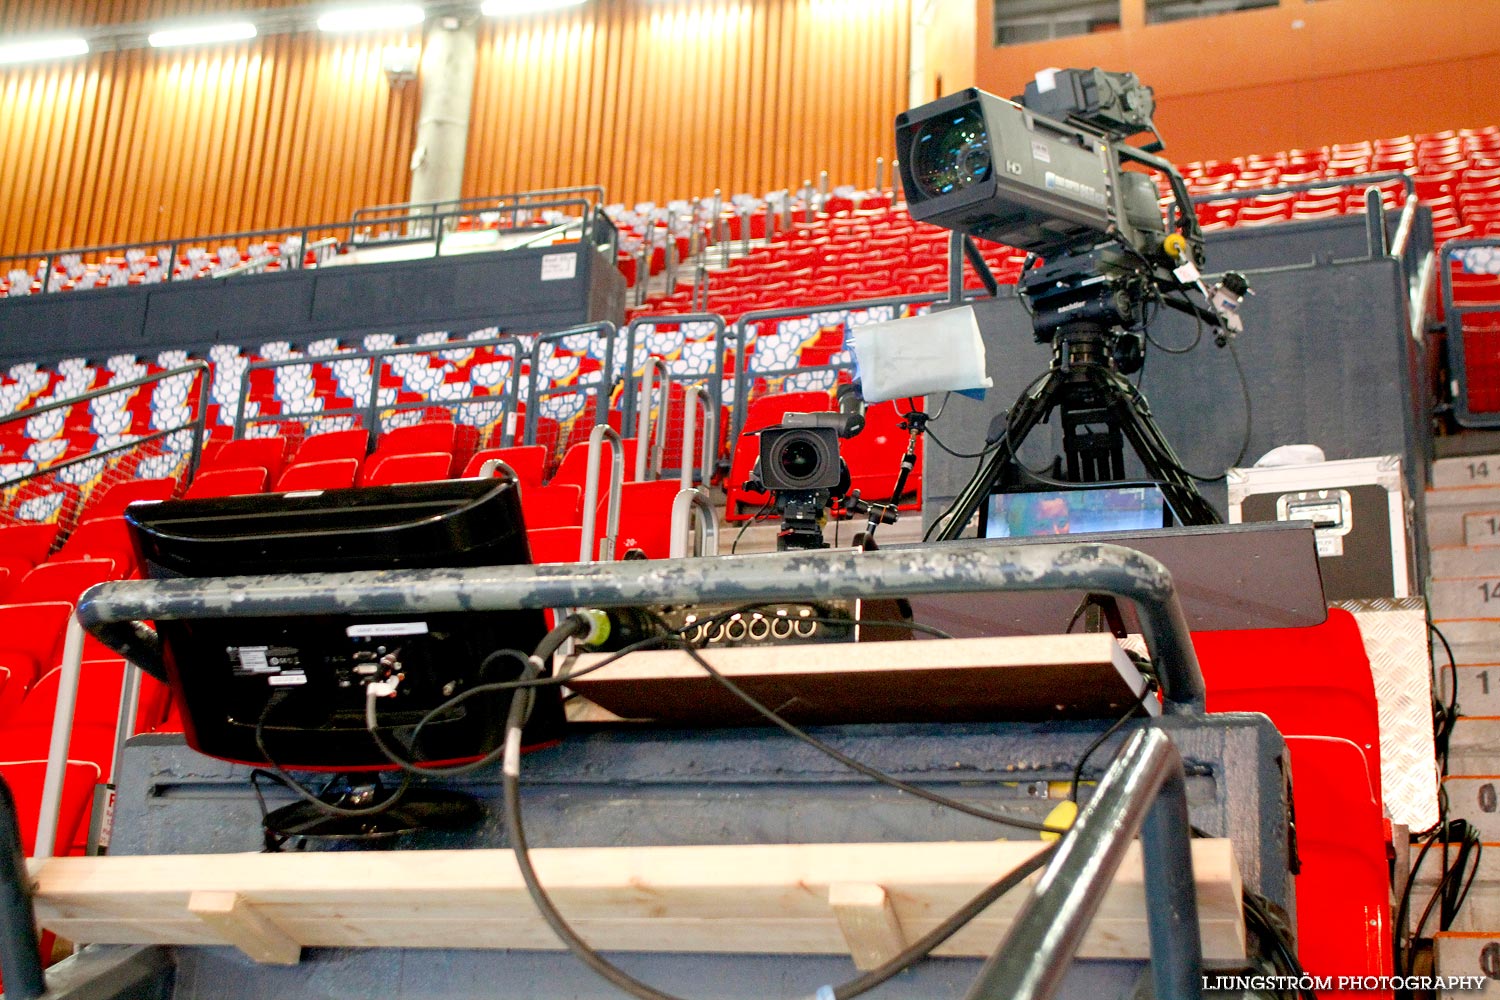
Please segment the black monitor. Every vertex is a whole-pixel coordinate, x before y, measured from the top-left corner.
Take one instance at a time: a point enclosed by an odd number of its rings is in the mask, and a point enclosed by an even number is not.
[[[1017,538],[1127,531],[1136,532],[1166,527],[1172,525],[1172,513],[1160,488],[1152,483],[1117,482],[1105,484],[1083,484],[1067,489],[1045,485],[993,493],[981,509],[979,537],[987,538]]]
[[[514,679],[522,664],[516,657],[490,655],[505,648],[529,654],[547,632],[542,610],[385,615],[362,608],[336,617],[203,617],[158,622],[166,668],[190,746],[210,756],[259,766],[349,772],[392,768],[366,728],[366,684],[401,675],[395,694],[378,700],[379,732],[418,763],[458,762],[480,758],[501,744],[511,692],[478,695],[427,723],[414,743],[413,730],[422,717],[454,695],[479,684]],[[132,505],[126,513],[139,554],[151,578],[258,576],[267,574],[514,565],[530,563],[518,492],[508,479],[474,479],[351,489],[250,495]],[[563,722],[557,688],[542,687],[527,725],[527,745],[557,739]]]

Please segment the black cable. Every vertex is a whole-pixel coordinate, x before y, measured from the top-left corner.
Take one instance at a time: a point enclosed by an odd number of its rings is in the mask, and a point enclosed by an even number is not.
[[[1268,956],[1284,975],[1294,978],[1300,982],[1306,981],[1306,975],[1291,941],[1290,931],[1283,922],[1271,912],[1269,900],[1247,888],[1242,891],[1242,905],[1247,924],[1261,939],[1263,948],[1268,945],[1270,952]],[[1315,1000],[1315,994],[1309,989],[1299,988],[1296,993],[1306,1000]]]
[[[283,689],[272,695],[267,701],[254,727],[254,738],[257,749],[269,767],[270,773],[285,787],[309,804],[332,816],[356,818],[372,816],[386,812],[401,801],[410,784],[410,775],[403,771],[400,785],[384,800],[373,806],[361,808],[351,808],[338,806],[321,798],[295,779],[275,761],[266,746],[264,739],[264,731],[267,720],[273,708],[285,701],[291,692]]]
[[[758,522],[774,502],[774,495],[771,495],[764,503],[739,530],[731,546],[731,556],[736,553],[737,547],[749,527]]]
[[[894,789],[962,813],[1002,825],[1034,832],[1064,834],[1067,829],[995,813],[903,781],[853,758],[788,721],[745,691],[710,664],[693,645],[680,637],[676,637],[677,644],[707,673],[729,692],[763,717],[799,741],[815,749],[853,771]]]
[[[612,985],[641,1000],[677,1000],[681,999],[650,986],[609,962],[575,932],[560,913],[535,872],[523,824],[520,791],[520,744],[522,727],[530,693],[513,700],[507,719],[502,778],[506,829],[518,867],[531,898],[547,924],[577,958]],[[890,961],[832,990],[835,1000],[849,1000],[872,989],[920,961],[990,905],[1047,863],[1057,845],[1049,845],[1028,861],[992,884],[917,942]],[[534,659],[527,666],[528,674],[536,669]]]
[[[1088,760],[1108,739],[1114,735],[1143,708],[1147,700],[1156,690],[1156,682],[1149,677],[1138,699],[1129,707],[1125,713],[1091,743],[1076,763],[1072,774],[1068,799],[1076,804],[1083,771]]]

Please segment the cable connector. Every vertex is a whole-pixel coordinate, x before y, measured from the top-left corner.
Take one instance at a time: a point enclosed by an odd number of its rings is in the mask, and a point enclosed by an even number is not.
[[[387,680],[370,682],[366,687],[367,698],[389,697],[395,694],[403,675],[397,674],[392,676]]]
[[[610,617],[605,611],[598,609],[581,609],[574,614],[587,625],[588,631],[579,635],[578,640],[583,646],[598,647],[607,642],[612,632],[612,625]]]

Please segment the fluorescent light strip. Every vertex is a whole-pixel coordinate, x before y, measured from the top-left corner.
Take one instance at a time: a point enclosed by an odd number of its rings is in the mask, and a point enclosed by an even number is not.
[[[159,30],[148,35],[148,42],[153,48],[230,42],[254,38],[258,34],[255,25],[248,22],[231,22]]]
[[[413,5],[383,5],[374,7],[344,8],[327,11],[318,18],[317,23],[319,30],[327,32],[359,32],[406,27],[422,23],[426,14],[421,6]]]
[[[90,49],[87,40],[78,37],[65,37],[8,42],[0,42],[0,65],[69,57],[87,54]]]
[[[481,5],[481,11],[485,16],[500,17],[555,10],[582,5],[586,0],[485,0]]]

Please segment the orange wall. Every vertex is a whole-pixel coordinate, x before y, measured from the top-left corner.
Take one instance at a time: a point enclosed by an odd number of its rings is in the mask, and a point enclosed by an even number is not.
[[[717,186],[730,194],[793,187],[827,169],[832,183],[874,184],[876,158],[894,156],[892,120],[906,106],[908,0],[680,0],[671,4],[638,0],[594,0],[556,15],[482,24],[464,187],[469,195],[601,182],[610,200],[631,203],[710,195]]]
[[[408,167],[417,111],[417,87],[391,88],[381,68],[381,48],[388,44],[417,44],[419,37],[400,34],[340,37],[304,33],[264,36],[243,44],[178,50],[137,49],[33,65],[0,67],[0,254],[273,227],[346,218],[360,205],[405,200],[409,187]],[[128,0],[122,3],[37,4],[0,0],[0,34],[17,34],[65,26],[160,19],[232,5],[202,0]]]
[[[1019,93],[1038,68],[1092,66],[1133,71],[1156,91],[1159,124],[1169,158],[1182,162],[1500,122],[1500,4],[1429,0],[1282,0],[1282,6],[1159,25],[1144,25],[1143,0],[1124,0],[1121,31],[1024,45],[993,47],[993,0],[975,0],[978,26],[975,62],[978,86],[1007,97]]]

